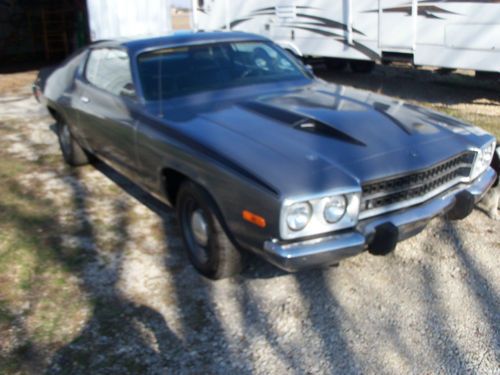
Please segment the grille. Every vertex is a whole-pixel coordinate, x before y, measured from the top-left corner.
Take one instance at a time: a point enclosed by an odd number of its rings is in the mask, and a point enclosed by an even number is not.
[[[454,185],[459,182],[462,178],[469,176],[475,156],[475,152],[470,151],[460,155],[427,169],[403,176],[368,183],[363,186],[363,195],[361,205],[361,210],[366,218],[369,212],[382,209],[387,209],[404,206],[404,203],[418,203],[419,199],[426,199],[438,194],[445,189]]]

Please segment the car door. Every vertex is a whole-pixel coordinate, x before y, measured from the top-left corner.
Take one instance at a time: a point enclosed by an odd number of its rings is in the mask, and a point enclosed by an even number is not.
[[[78,125],[87,143],[93,152],[110,163],[125,174],[135,171],[136,166],[135,143],[135,132],[136,124],[131,114],[131,108],[135,106],[134,89],[130,67],[130,62],[126,51],[118,48],[96,48],[91,50],[84,70],[76,82],[77,105],[79,114]]]

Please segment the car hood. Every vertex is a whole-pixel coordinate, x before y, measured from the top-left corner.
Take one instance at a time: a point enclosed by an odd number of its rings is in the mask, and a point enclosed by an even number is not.
[[[469,148],[481,146],[491,136],[477,128],[436,112],[370,92],[315,81],[307,84],[265,85],[208,93],[175,101],[165,108],[165,119],[183,129],[240,164],[282,192],[289,194],[305,194],[320,189],[329,190],[425,168],[458,154]]]

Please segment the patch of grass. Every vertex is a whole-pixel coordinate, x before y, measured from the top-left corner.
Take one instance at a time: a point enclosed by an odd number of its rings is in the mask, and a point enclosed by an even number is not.
[[[48,154],[46,155],[41,155],[39,159],[35,162],[39,167],[43,167],[49,165],[57,165],[62,163],[62,156],[59,154]]]
[[[7,118],[9,119],[1,119],[0,122],[0,132],[4,133],[8,131],[17,131],[21,125],[22,126],[25,122],[25,120],[12,118]]]
[[[0,181],[14,177],[27,172],[29,170],[25,162],[21,162],[18,160],[14,160],[3,153],[0,152]]]
[[[500,119],[496,116],[490,116],[482,114],[475,113],[469,110],[464,110],[453,108],[448,107],[443,105],[427,105],[427,106],[451,116],[480,127],[497,137],[497,139],[500,139]]]
[[[14,320],[14,316],[9,312],[5,302],[4,303],[1,299],[0,302],[0,325],[5,324],[9,324],[13,322]]]
[[[5,74],[0,74],[0,92],[5,93],[30,95],[30,93],[26,88],[32,84],[36,78],[38,71],[30,71],[28,72],[15,73]]]
[[[0,373],[3,374],[23,374],[26,372],[20,372],[21,370],[21,363],[15,358],[9,357],[11,358],[4,358],[0,357]]]
[[[78,334],[81,321],[87,320],[92,307],[73,277],[77,262],[81,255],[77,250],[66,253],[57,236],[60,226],[55,216],[56,212],[50,201],[38,195],[36,186],[30,187],[21,186],[17,180],[21,174],[26,174],[38,167],[29,162],[20,160],[0,151],[0,194],[2,198],[0,202],[0,325],[7,329],[15,322],[12,312],[23,317],[19,333],[23,337],[16,337],[22,342],[30,342],[46,356],[51,356],[53,351],[69,342]],[[22,373],[26,358],[15,351],[0,359],[0,374]],[[4,340],[12,339],[4,336]]]

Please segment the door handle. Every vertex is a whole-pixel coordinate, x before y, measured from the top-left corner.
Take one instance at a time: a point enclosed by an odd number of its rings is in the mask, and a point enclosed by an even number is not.
[[[90,99],[89,98],[85,96],[81,96],[80,99],[83,103],[89,103],[90,101]]]

